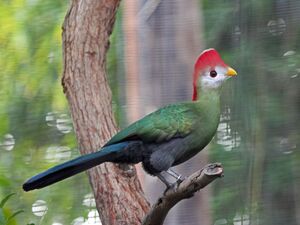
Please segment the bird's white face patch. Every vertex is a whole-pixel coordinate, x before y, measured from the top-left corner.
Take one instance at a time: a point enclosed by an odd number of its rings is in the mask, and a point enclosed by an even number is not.
[[[200,86],[205,89],[206,88],[216,88],[220,87],[223,82],[229,78],[226,74],[228,70],[229,69],[220,66],[216,66],[215,68],[216,76],[211,76],[211,69],[207,69],[204,74],[201,75],[199,80],[198,81]]]

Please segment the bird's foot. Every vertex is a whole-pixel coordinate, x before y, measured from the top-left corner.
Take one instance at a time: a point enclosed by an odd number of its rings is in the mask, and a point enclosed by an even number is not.
[[[162,173],[157,174],[157,176],[166,186],[166,191],[165,189],[164,194],[169,190],[171,190],[176,191],[180,183],[181,183],[186,179],[183,176],[170,169],[169,170],[161,172]],[[172,177],[176,179],[175,182],[170,182],[170,179],[167,179],[163,174],[165,173]]]
[[[187,178],[181,175],[179,175],[177,179],[176,183],[180,184],[182,182]]]
[[[181,176],[178,176],[176,181],[172,183],[165,183],[166,185],[166,190],[165,188],[164,195],[167,191],[172,190],[175,192],[176,192],[181,182],[182,183],[185,179],[184,177],[180,175]]]
[[[165,172],[176,179],[176,183],[177,182],[181,183],[185,178],[180,174],[176,172],[170,168]]]

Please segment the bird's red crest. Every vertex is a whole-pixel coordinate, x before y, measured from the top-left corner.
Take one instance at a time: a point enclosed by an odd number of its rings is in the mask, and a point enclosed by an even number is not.
[[[227,66],[221,58],[219,54],[215,49],[211,48],[202,52],[199,56],[194,66],[193,83],[193,101],[197,100],[198,95],[197,90],[197,83],[200,73],[200,71],[204,71],[205,70],[209,67],[210,68],[214,68],[217,66]]]

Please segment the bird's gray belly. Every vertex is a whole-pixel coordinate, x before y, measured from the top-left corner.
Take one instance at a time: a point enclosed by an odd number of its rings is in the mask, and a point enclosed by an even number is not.
[[[186,140],[182,143],[182,147],[183,151],[180,152],[175,155],[175,160],[172,166],[175,166],[184,162],[188,160],[194,156],[201,151],[205,147],[208,145],[212,138],[212,136],[210,137],[204,137],[196,139],[193,139],[192,141],[188,139]]]
[[[147,150],[147,154],[144,157],[143,162],[143,166],[146,171],[151,174],[156,174],[162,171],[166,171],[171,167],[177,165],[186,161],[195,155],[203,149],[210,141],[212,137],[195,138],[190,136],[183,138],[176,138],[164,143],[155,144],[151,144],[146,146]]]

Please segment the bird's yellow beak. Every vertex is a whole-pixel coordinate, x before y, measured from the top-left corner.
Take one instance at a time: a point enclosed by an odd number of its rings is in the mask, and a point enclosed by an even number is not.
[[[229,67],[228,68],[226,75],[229,76],[236,76],[237,74],[237,73],[233,68]]]

